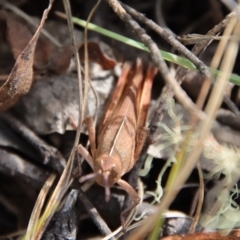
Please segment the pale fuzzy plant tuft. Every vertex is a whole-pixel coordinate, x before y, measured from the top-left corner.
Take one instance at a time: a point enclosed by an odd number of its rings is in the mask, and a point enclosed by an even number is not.
[[[217,198],[217,200],[220,204],[220,206],[218,212],[213,215],[209,214],[202,214],[200,221],[200,223],[203,227],[209,231],[217,229],[220,230],[225,230],[223,233],[227,235],[232,229],[240,226],[240,220],[239,218],[240,212],[238,204],[233,200],[234,196],[239,194],[239,189],[235,186],[232,191],[230,195],[230,193],[227,189],[223,189]]]
[[[227,183],[230,183],[237,174],[239,174],[240,170],[240,149],[237,148],[233,146],[221,145],[216,143],[216,141],[212,142],[213,138],[210,138],[205,141],[204,146],[204,156],[212,162],[214,166],[212,169],[210,174],[208,174],[208,177],[212,177],[213,175],[217,175],[224,174],[226,179]]]
[[[176,161],[175,155],[180,149],[181,144],[184,140],[186,131],[190,129],[190,125],[183,125],[182,120],[182,116],[176,115],[174,111],[174,101],[169,101],[168,113],[172,120],[174,124],[171,128],[165,124],[161,123],[157,124],[164,129],[164,133],[160,135],[159,142],[155,143],[155,150],[159,152],[163,150],[167,151],[169,157],[160,172],[156,181],[156,189],[153,191],[148,191],[147,194],[152,195],[154,199],[151,204],[159,203],[161,199],[164,192],[162,185],[162,179],[168,167],[172,166],[172,163]],[[240,149],[233,146],[221,145],[218,143],[212,135],[209,135],[207,139],[205,140],[203,150],[203,155],[207,158],[209,162],[213,163],[213,167],[208,177],[224,174],[228,185],[233,179],[240,171]],[[221,218],[220,222],[217,220],[212,219],[212,221],[217,222],[222,225],[228,224],[222,220],[236,209],[232,196],[228,195],[227,194],[228,198],[222,201],[221,216],[218,214],[215,215]],[[150,170],[153,156],[149,154],[147,159],[145,163],[144,169],[141,170],[139,175],[146,176]],[[189,140],[189,145],[187,151],[189,152],[195,144],[198,136],[197,132],[194,132]]]
[[[159,203],[163,195],[162,178],[166,171],[168,167],[172,166],[172,163],[176,161],[176,154],[179,149],[180,144],[184,138],[184,132],[188,130],[191,127],[182,125],[182,115],[176,115],[173,109],[175,103],[173,99],[169,99],[168,104],[168,114],[171,118],[174,126],[170,128],[166,124],[158,123],[158,126],[163,128],[165,132],[162,134],[154,145],[154,151],[160,152],[163,150],[167,151],[168,155],[168,159],[161,170],[156,181],[156,187],[155,191],[148,191],[147,194],[152,195],[154,199],[151,204]],[[149,154],[145,162],[144,168],[139,172],[139,176],[146,176],[151,169],[151,165],[153,158],[153,156]]]
[[[160,158],[163,156],[167,155],[169,160],[170,158],[172,162],[176,162],[175,154],[179,149],[180,144],[184,138],[184,132],[190,129],[191,128],[187,125],[183,125],[182,119],[182,115],[181,114],[177,115],[174,111],[174,105],[175,103],[173,99],[169,99],[167,102],[168,108],[168,112],[167,112],[171,120],[166,120],[167,124],[158,122],[157,124],[161,132],[156,140],[155,138],[155,143],[149,147],[148,152],[151,155]],[[158,154],[163,151],[167,153],[168,154]]]

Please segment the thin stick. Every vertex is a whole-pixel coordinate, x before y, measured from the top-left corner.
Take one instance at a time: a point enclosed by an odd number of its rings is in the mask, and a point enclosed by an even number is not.
[[[199,177],[199,194],[198,203],[195,215],[189,231],[190,234],[195,232],[196,227],[199,220],[202,208],[204,197],[204,183],[202,170],[199,162],[198,161],[197,166]]]
[[[238,45],[238,43],[232,41],[229,45],[223,60],[221,68],[223,75],[217,79],[217,83],[214,88],[210,97],[209,103],[206,108],[206,113],[209,117],[204,121],[202,121],[199,131],[200,133],[199,140],[196,145],[187,158],[185,162],[184,170],[179,173],[177,180],[175,183],[175,188],[170,190],[165,193],[159,206],[156,213],[143,222],[145,228],[138,228],[133,234],[129,236],[129,239],[137,239],[144,238],[148,232],[152,229],[159,217],[165,209],[167,209],[172,201],[178,193],[178,188],[185,182],[195,166],[200,155],[202,150],[203,144],[206,138],[209,133],[214,117],[215,119],[216,112],[220,105],[221,101],[223,97],[224,90],[232,68],[233,62],[236,56]],[[235,29],[236,32],[239,31],[239,25],[237,25]]]
[[[229,22],[232,17],[237,15],[235,14],[237,13],[233,12],[228,15],[218,24],[208,31],[206,35],[209,36],[214,36],[220,33],[226,26]],[[197,56],[201,54],[212,41],[211,39],[205,39],[207,40],[200,41],[194,45],[193,50],[192,48],[192,53],[196,55]],[[183,78],[188,70],[189,69],[182,68],[180,67],[177,72],[177,79],[179,79],[179,80]]]
[[[83,92],[82,80],[81,71],[80,58],[77,47],[74,33],[72,20],[71,19],[72,15],[71,12],[71,8],[68,0],[63,0],[64,6],[66,12],[68,25],[69,25],[69,29],[73,47],[74,47],[74,51],[75,59],[77,67],[77,71],[79,82],[79,111],[78,126],[75,141],[74,146],[77,146],[78,144],[81,132],[80,130],[84,116],[84,110],[82,106],[83,100],[84,99]]]
[[[132,15],[137,19],[145,24],[155,31],[161,36],[177,50],[188,58],[198,67],[197,63],[205,65],[194,55],[199,55],[212,41],[211,39],[205,40],[199,43],[195,44],[194,49],[193,47],[192,53],[184,46],[179,42],[168,32],[162,28],[152,21],[148,19],[142,14],[138,12],[134,9],[124,4],[121,5]],[[153,117],[150,125],[151,133],[152,138],[154,139],[153,134],[156,131],[157,127],[155,123],[160,121],[165,111],[166,106],[165,101],[168,98],[173,96],[173,91],[167,87],[163,92],[158,109]],[[220,32],[229,22],[232,17],[236,16],[236,12],[232,12],[222,21],[207,33],[207,35],[214,35]],[[238,117],[240,117],[240,113],[237,107],[227,95],[224,95],[224,101],[232,112]],[[180,97],[185,102],[181,102],[187,109],[191,110],[191,100],[187,98],[185,94],[179,89],[174,89],[181,95],[176,97]],[[188,69],[183,68],[179,68],[176,77],[179,83],[181,83]],[[212,84],[214,79],[211,78]],[[204,72],[201,73],[204,75]],[[175,86],[177,85],[172,85]]]
[[[163,59],[159,50],[157,46],[152,40],[146,33],[144,29],[142,29],[138,23],[126,12],[117,0],[108,0],[109,5],[111,6],[114,11],[121,19],[123,21],[134,31],[139,38],[149,49],[150,50],[153,61],[158,68],[161,73],[166,81],[168,83],[167,79],[171,77],[169,73],[169,70],[167,65]]]
[[[91,217],[95,224],[98,228],[102,235],[106,236],[113,233],[111,231],[105,222],[99,214],[96,209],[87,198],[82,190],[83,189],[79,189],[79,198],[83,204],[86,209],[88,213]]]
[[[22,136],[40,153],[43,158],[44,159],[42,159],[45,165],[49,165],[50,166],[60,174],[61,174],[63,170],[66,166],[66,161],[61,154],[57,149],[51,146],[50,146],[45,142],[34,132],[25,125],[15,117],[9,113],[4,113],[1,115],[1,119],[2,119],[13,129]]]
[[[88,91],[89,83],[89,62],[88,47],[87,43],[88,39],[88,25],[93,16],[94,13],[97,9],[101,2],[101,0],[98,0],[97,2],[92,9],[87,19],[85,28],[84,29],[84,53],[85,58],[84,71],[85,75],[84,84],[84,91],[83,108],[83,112],[85,113],[87,102]],[[96,125],[97,112],[98,112],[99,101],[98,96],[95,90],[91,84],[90,85],[96,99],[96,111],[94,121]]]
[[[81,128],[83,116],[81,107],[82,99],[83,99],[82,94],[82,84],[80,64],[80,60],[78,54],[78,50],[75,43],[75,38],[73,32],[73,25],[71,19],[72,16],[70,6],[68,0],[63,0],[64,5],[68,20],[69,28],[74,48],[75,59],[77,64],[77,68],[79,83],[79,116],[78,127],[73,147],[68,160],[67,165],[63,172],[55,189],[51,197],[41,218],[41,220],[40,225],[36,234],[36,239],[40,239],[42,235],[43,230],[46,228],[56,209],[67,190],[68,189],[71,182],[72,171],[74,159],[76,148],[78,144],[81,132]]]
[[[169,69],[166,63],[163,59],[160,53],[156,44],[152,40],[140,26],[123,8],[118,1],[114,0],[108,0],[109,4],[116,13],[137,35],[144,44],[150,49],[151,55],[153,61],[164,78],[167,84],[168,84],[172,87],[175,94],[180,103],[184,105],[184,107],[194,114],[198,115],[202,120],[205,116],[196,106],[192,101],[186,94],[179,85],[174,77],[170,73]],[[196,65],[201,71],[204,75],[209,77],[211,76],[206,66],[197,58]]]
[[[158,34],[170,44],[176,50],[180,53],[182,54],[192,62],[203,76],[210,78],[212,76],[211,75],[206,65],[190,51],[182,44],[171,34],[167,31],[162,28],[154,22],[146,17],[142,14],[134,9],[125,4],[121,3],[122,7],[132,16],[136,19],[144,24],[145,24]],[[146,44],[145,41],[144,44]],[[146,45],[146,46],[150,47],[147,45]]]
[[[215,80],[212,78],[207,66],[196,56],[202,53],[207,46],[214,40],[212,39],[208,39],[194,45],[192,52],[188,50],[185,46],[176,39],[175,36],[168,31],[162,28],[154,22],[146,17],[145,15],[139,12],[125,4],[121,3],[124,9],[132,16],[139,21],[146,25],[158,34],[170,44],[177,51],[182,54],[192,62],[197,68],[202,75],[206,78],[210,78],[213,85]],[[207,33],[207,35],[215,35],[224,29],[228,23],[233,16],[237,16],[235,12],[232,12],[222,21]],[[227,95],[224,96],[224,101],[232,112],[237,116],[240,117],[240,113],[235,105]],[[177,78],[180,83],[188,70],[189,69],[181,68],[178,71],[178,76]]]

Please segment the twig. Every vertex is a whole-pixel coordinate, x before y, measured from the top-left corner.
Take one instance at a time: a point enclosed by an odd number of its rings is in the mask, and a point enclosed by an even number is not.
[[[79,189],[79,193],[78,195],[80,200],[83,204],[87,211],[90,216],[101,233],[102,235],[106,236],[112,233],[111,231],[105,222],[99,214],[96,209],[87,198],[81,188]]]
[[[17,177],[17,179],[22,179],[32,186],[35,190],[40,190],[50,173],[44,169],[41,168],[15,154],[4,150],[0,149],[0,172],[1,172],[5,175],[9,176],[12,178]]]
[[[179,85],[176,80],[171,74],[166,63],[163,59],[160,53],[156,44],[152,40],[140,26],[123,8],[118,1],[114,0],[108,0],[109,4],[120,18],[131,28],[145,45],[149,48],[151,55],[153,61],[164,78],[167,84],[171,86],[176,96],[180,103],[188,109],[191,113],[198,115],[201,119],[204,118],[204,114],[196,108],[196,105],[192,101],[186,94]],[[210,77],[211,76],[206,66],[197,58],[196,61],[196,65],[199,69],[200,72],[206,76]],[[150,127],[150,133],[152,136],[157,128],[157,123],[160,119],[155,116],[151,122],[154,126]],[[191,56],[189,57],[193,57],[191,52],[186,54]],[[168,96],[171,90],[167,90],[167,94]],[[163,102],[163,106],[167,104]],[[197,57],[193,55],[194,59]],[[178,42],[179,47],[180,43]]]
[[[211,95],[205,111],[208,117],[205,121],[202,121],[199,130],[199,137],[197,142],[194,148],[186,158],[184,167],[184,171],[180,171],[178,175],[177,181],[175,181],[175,189],[173,188],[165,193],[159,205],[156,213],[145,221],[143,221],[144,227],[137,229],[128,239],[135,239],[144,238],[146,235],[153,227],[158,222],[163,211],[168,208],[170,204],[173,200],[178,192],[177,188],[179,187],[186,181],[196,164],[202,151],[203,144],[210,131],[210,128],[215,118],[216,112],[220,106],[229,75],[232,70],[233,63],[235,59],[236,55],[238,51],[238,43],[233,41],[229,43],[229,44],[226,50],[226,54],[223,59],[222,62],[221,70],[223,74],[218,78]],[[236,35],[239,34],[239,25],[237,24],[234,31]]]
[[[43,159],[43,163],[50,166],[54,169],[59,173],[63,173],[62,172],[66,165],[66,161],[61,154],[57,149],[49,145],[41,139],[31,130],[21,122],[18,120],[13,116],[7,113],[1,114],[1,118],[13,129],[17,132],[23,137],[42,155]]]
[[[200,42],[196,44],[191,52],[183,45],[177,40],[167,31],[163,29],[158,25],[144,16],[144,15],[138,12],[134,9],[130,7],[125,4],[121,3],[121,4],[126,10],[130,14],[135,18],[145,24],[161,36],[170,44],[171,44],[174,49],[181,53],[187,58],[194,63],[194,64],[198,69],[201,74],[205,77],[209,78],[214,82],[212,78],[210,77],[209,72],[206,65],[195,56],[201,54],[204,50],[213,40],[211,39],[205,40]],[[222,21],[207,33],[207,35],[215,35],[222,31],[228,23],[231,18],[237,14],[232,12]],[[233,102],[229,98],[226,94],[224,97],[224,101],[233,112],[236,116],[240,117],[239,111]],[[181,68],[178,72],[178,76],[177,78],[180,83],[181,80],[186,73],[187,69]]]
[[[157,46],[152,40],[146,33],[144,29],[140,27],[140,26],[123,8],[117,0],[108,0],[109,5],[111,6],[114,11],[121,19],[123,21],[134,31],[139,38],[149,49],[150,50],[152,59],[155,64],[159,69],[159,70],[168,83],[167,79],[171,77],[169,73],[169,70],[166,63],[165,62],[162,57]]]
[[[236,15],[235,12],[233,12],[228,15],[227,15],[225,19],[222,20],[219,24],[215,25],[212,29],[208,31],[206,35],[209,36],[214,36],[220,33],[226,26],[229,22],[232,17]],[[213,40],[211,39],[206,39],[201,41],[200,41],[194,45],[193,50],[192,48],[192,53],[196,55],[197,56],[199,56]],[[180,67],[177,72],[177,76],[176,77],[178,80],[179,81],[181,80],[188,70],[189,69],[182,68]]]
[[[206,36],[214,36],[220,33],[226,26],[229,22],[232,17],[237,15],[236,14],[235,12],[234,12],[232,12],[226,16],[221,22],[216,25],[210,30],[207,32]],[[203,40],[195,44],[192,50],[193,54],[197,55],[201,54],[204,50],[213,40],[214,39],[205,39],[207,40]]]
[[[37,30],[38,24],[33,18],[29,16],[20,9],[15,6],[8,1],[7,3],[6,0],[0,0],[0,4],[1,4],[5,7],[9,9],[19,16],[25,20],[30,24]],[[45,36],[48,39],[55,45],[58,47],[61,47],[62,45],[59,41],[50,34],[46,29],[42,29],[41,32],[41,34]]]
[[[197,167],[199,176],[199,194],[198,203],[195,215],[189,231],[189,233],[194,233],[198,222],[200,217],[201,212],[204,198],[204,182],[202,170],[200,164],[201,163],[197,163]]]
[[[146,25],[158,34],[170,44],[177,51],[182,54],[192,62],[197,68],[202,75],[206,78],[211,79],[213,85],[215,80],[212,78],[207,66],[196,56],[200,55],[204,50],[214,39],[209,39],[202,41],[198,43],[193,47],[192,52],[190,51],[182,44],[168,31],[162,28],[154,22],[143,15],[134,9],[125,4],[121,3],[121,4],[126,11],[136,19]],[[213,36],[217,34],[223,30],[228,23],[231,18],[237,14],[232,12],[222,21],[212,29],[206,34]],[[240,113],[235,105],[226,94],[224,97],[224,102],[226,103],[230,110],[234,112],[234,114],[240,118]],[[188,70],[189,69],[181,68],[178,71],[176,78],[177,78],[179,83],[181,83],[183,78]]]
[[[239,118],[236,118],[236,117],[233,113],[228,110],[221,109],[219,110],[218,110],[216,119],[221,123],[235,129],[239,131],[240,129],[240,122]]]
[[[154,22],[146,17],[145,16],[134,9],[125,4],[121,3],[122,7],[132,16],[136,19],[149,27],[158,34],[170,44],[176,50],[187,58],[194,64],[201,74],[205,77],[211,78],[211,75],[206,65],[190,51],[183,45],[171,34],[167,31],[162,28]],[[144,43],[145,45],[149,47],[145,42]]]
[[[87,17],[86,25],[84,29],[84,58],[85,56],[84,62],[85,60],[84,67],[85,78],[84,81],[84,92],[83,107],[83,111],[85,112],[87,101],[88,94],[88,90],[89,84],[96,98],[96,111],[94,119],[94,123],[96,124],[97,119],[96,121],[97,116],[99,101],[98,96],[95,90],[92,85],[89,81],[89,65],[88,46],[88,42],[87,44],[88,38],[88,25],[95,12],[99,6],[101,2],[101,0],[98,0],[96,4],[94,6],[89,14],[88,19]]]

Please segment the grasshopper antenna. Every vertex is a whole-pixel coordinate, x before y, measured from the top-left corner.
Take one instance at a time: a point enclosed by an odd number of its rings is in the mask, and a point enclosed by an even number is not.
[[[88,180],[95,178],[102,173],[98,172],[96,173],[92,173],[85,175],[81,177],[80,176],[79,182],[82,183]]]

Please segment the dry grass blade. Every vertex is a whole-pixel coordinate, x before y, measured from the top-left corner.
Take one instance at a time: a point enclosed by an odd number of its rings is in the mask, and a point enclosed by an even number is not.
[[[99,214],[97,210],[96,209],[87,198],[81,188],[79,191],[79,198],[80,198],[82,203],[87,211],[90,217],[91,217],[95,224],[98,228],[100,232],[104,235],[108,235],[112,233],[108,226]]]
[[[64,5],[67,16],[68,24],[74,50],[75,57],[77,68],[79,83],[79,119],[77,133],[75,139],[74,145],[71,152],[67,165],[63,172],[59,181],[53,193],[43,214],[41,218],[41,222],[38,227],[36,235],[36,239],[40,239],[44,230],[45,230],[50,220],[67,190],[72,182],[71,177],[74,158],[76,146],[78,145],[79,140],[81,132],[81,128],[83,117],[83,110],[81,104],[83,102],[82,89],[82,82],[80,65],[80,61],[75,39],[73,32],[73,25],[71,21],[71,16],[72,18],[70,5],[68,0],[63,0]]]
[[[37,41],[39,37],[42,28],[44,24],[50,10],[52,6],[53,0],[50,0],[48,8],[44,12],[39,26],[37,30],[32,38],[28,44],[18,57],[13,68],[6,81],[0,88],[0,112],[5,111],[16,103],[20,97],[26,94],[29,90],[32,84],[33,76],[33,69],[34,53]]]
[[[219,67],[218,66],[221,60],[222,60],[220,67],[220,70],[223,71],[223,75],[218,79],[221,84],[217,84],[215,88],[213,90],[211,98],[210,98],[208,106],[206,108],[206,112],[208,112],[208,114],[213,114],[211,111],[212,108],[215,108],[221,104],[221,99],[217,98],[216,94],[217,94],[218,91],[224,91],[225,85],[226,87],[226,82],[229,78],[229,76],[233,68],[237,53],[239,48],[239,44],[238,40],[231,39],[227,45],[223,40],[222,44],[221,41],[216,51],[216,54],[213,59],[211,64],[215,67]],[[229,35],[232,33],[233,37],[239,37],[240,33],[239,29],[240,25],[239,18],[235,17],[233,18],[232,18],[224,32],[224,35]],[[212,209],[211,215],[213,216],[213,214],[217,214],[221,204],[218,200],[213,206]],[[228,190],[230,191],[232,187],[236,182],[236,179],[232,175],[233,179],[231,184],[228,184],[228,186],[232,186]],[[214,113],[214,117],[216,114],[217,108]],[[238,181],[239,177],[237,177]],[[223,54],[223,59],[222,57]],[[223,190],[221,193],[222,194]]]
[[[39,194],[31,215],[28,225],[27,231],[25,236],[24,239],[27,240],[34,240],[36,236],[35,237],[38,222],[40,215],[42,211],[42,208],[49,190],[53,183],[56,177],[56,175],[55,174],[51,174],[45,183],[41,190]]]
[[[201,212],[204,198],[204,182],[202,170],[199,162],[197,165],[197,166],[199,177],[199,187],[198,202],[196,212],[192,223],[190,228],[189,233],[194,233],[198,222],[200,217]]]
[[[85,112],[86,107],[87,103],[88,89],[90,83],[90,85],[92,90],[95,96],[96,100],[96,104],[97,104],[96,108],[95,119],[94,119],[96,124],[97,111],[98,111],[99,100],[96,92],[91,84],[89,80],[89,60],[88,45],[87,40],[88,42],[88,25],[91,20],[92,16],[99,6],[101,2],[101,0],[98,0],[94,7],[92,9],[87,19],[86,27],[84,29],[84,54],[85,52],[84,61],[85,62],[84,67],[85,76],[84,83],[84,96],[85,96],[83,100],[83,111]]]
[[[221,70],[224,74],[218,78],[215,85],[206,108],[205,112],[208,117],[204,119],[201,123],[199,130],[200,135],[198,141],[193,149],[185,161],[184,171],[180,172],[176,180],[173,188],[166,192],[162,199],[161,203],[158,205],[158,209],[156,214],[141,222],[143,227],[139,228],[134,232],[130,235],[128,239],[143,239],[155,225],[164,210],[168,208],[173,199],[174,199],[180,188],[187,179],[195,166],[202,151],[203,144],[205,140],[208,135],[217,111],[221,104],[223,99],[225,87],[229,79],[238,50],[238,43],[236,40],[237,38],[232,38],[226,49],[225,54],[221,66]],[[239,33],[239,22],[235,27],[234,33],[238,37]]]

